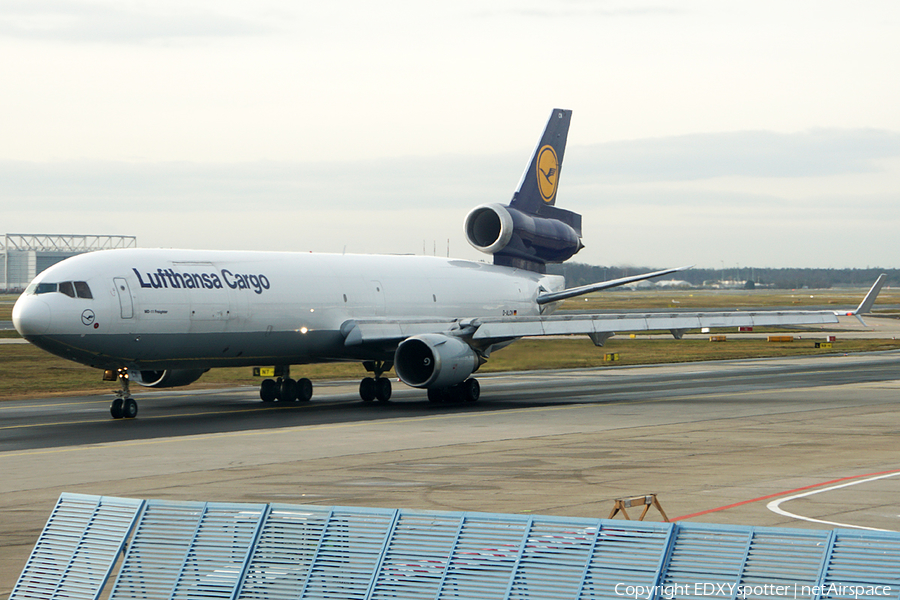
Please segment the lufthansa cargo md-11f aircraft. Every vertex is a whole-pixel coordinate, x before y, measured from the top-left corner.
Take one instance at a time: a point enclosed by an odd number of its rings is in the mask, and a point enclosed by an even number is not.
[[[554,206],[572,111],[555,108],[509,205],[491,204],[474,208],[465,219],[466,238],[476,248],[493,256],[493,264],[420,256],[337,255],[302,253],[141,249],[109,250],[72,257],[40,273],[18,300],[13,311],[14,326],[25,339],[53,354],[103,370],[107,379],[119,379],[121,387],[110,407],[113,418],[133,418],[138,410],[128,382],[159,388],[190,384],[212,367],[274,366],[277,379],[265,379],[259,389],[263,402],[309,401],[313,393],[310,379],[291,379],[290,366],[333,361],[361,361],[374,376],[362,379],[359,390],[363,401],[390,399],[392,381],[382,375],[392,368],[405,385],[426,389],[430,401],[476,401],[480,394],[479,382],[470,376],[497,350],[524,336],[587,334],[599,346],[616,331],[669,330],[678,338],[685,330],[706,327],[826,323],[838,321],[834,312],[756,312],[553,315],[558,303],[564,299],[678,271],[671,269],[568,289],[562,277],[545,274],[545,264],[565,261],[581,249],[581,215]],[[854,314],[867,312],[881,284],[880,280]]]

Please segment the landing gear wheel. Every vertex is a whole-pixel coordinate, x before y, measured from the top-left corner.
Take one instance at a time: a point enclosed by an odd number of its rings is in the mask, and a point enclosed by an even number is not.
[[[132,398],[125,398],[123,404],[122,412],[124,418],[130,419],[135,418],[138,412],[138,406],[136,401]]]
[[[471,378],[459,384],[459,390],[462,402],[476,402],[480,397],[480,385],[477,379]]]
[[[427,391],[427,396],[429,401],[433,403],[439,403],[446,402],[450,401],[450,397],[449,388],[429,388]]]
[[[460,383],[450,387],[430,388],[427,391],[429,401],[433,403],[472,402],[476,402],[480,397],[480,384],[476,379],[471,378]]]
[[[296,381],[296,396],[299,401],[304,402],[309,402],[313,394],[313,386],[311,381],[307,378],[302,378]]]
[[[270,403],[276,401],[277,391],[277,383],[271,379],[262,380],[260,387],[260,397],[263,402]]]
[[[120,419],[124,417],[123,407],[124,401],[122,398],[115,398],[112,402],[110,406],[110,412],[111,416],[115,419]]]
[[[389,401],[392,393],[391,381],[387,378],[380,377],[375,380],[375,398],[380,402],[385,402]]]
[[[374,377],[366,377],[361,380],[359,391],[361,399],[365,402],[370,402],[377,399],[380,402],[388,402],[392,394],[391,383],[389,379],[381,376],[393,367],[393,361],[372,360],[362,362],[365,369],[374,374]]]
[[[279,400],[283,402],[293,402],[297,400],[297,382],[290,378],[285,378],[281,380],[278,396]]]
[[[361,380],[359,388],[359,392],[361,399],[365,402],[372,402],[376,397],[376,380],[370,377],[366,377]]]
[[[110,414],[114,419],[129,418],[134,418],[137,413],[137,404],[130,395],[130,382],[127,369],[123,367],[116,370],[118,373],[117,379],[120,385],[120,389],[116,392],[115,397],[111,403],[110,408]]]

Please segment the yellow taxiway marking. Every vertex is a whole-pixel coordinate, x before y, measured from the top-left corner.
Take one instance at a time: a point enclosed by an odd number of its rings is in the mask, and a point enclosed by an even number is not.
[[[169,414],[139,417],[143,420],[213,415],[256,412],[270,410],[286,410],[290,408],[301,408],[304,406],[280,407],[276,406],[268,407],[270,406],[232,410],[206,411],[202,411],[190,413]],[[4,426],[0,426],[0,430],[34,428],[65,425],[96,423],[106,423],[114,420],[111,418],[105,418],[103,419],[96,419],[76,421],[65,421]],[[128,422],[134,422],[136,419],[122,419],[115,419],[115,421]]]
[[[613,406],[627,404],[642,404],[686,400],[698,400],[709,396],[711,394],[691,394],[693,395],[673,396],[655,399],[639,400],[625,400],[588,402],[575,402],[562,407],[540,407],[518,410],[528,412],[547,410],[561,410],[589,406]],[[139,417],[144,420],[257,412],[272,410],[302,409],[311,406],[305,403],[292,406],[266,406],[233,410],[203,411],[188,413],[180,413]],[[94,419],[78,421],[63,421],[47,423],[0,426],[0,430],[36,428],[53,426],[109,422],[112,419]],[[412,417],[393,421],[401,423],[424,419],[462,417],[469,415],[491,414],[491,413],[507,411],[497,411],[466,413],[456,413],[448,415],[422,416]],[[768,395],[786,393],[781,389],[774,390],[751,390],[719,394],[720,397],[737,397],[755,395]],[[346,426],[354,426],[358,423],[368,423],[372,420],[357,422],[306,426],[313,428],[326,428]],[[195,397],[191,394],[168,396],[170,400],[182,397]],[[188,434],[191,435],[228,435],[227,431],[210,434]],[[819,386],[796,389],[809,392]],[[133,420],[127,419],[120,419],[124,424]],[[270,428],[260,431],[269,432],[277,428]],[[334,402],[335,405],[353,401]],[[290,427],[305,427],[301,424]],[[14,456],[17,454],[3,454],[7,456]],[[58,404],[63,407],[68,404]],[[124,442],[109,442],[113,443],[126,443]]]
[[[486,415],[507,413],[509,410],[501,410],[426,416],[420,416],[397,419],[380,419],[342,423],[311,425],[306,426],[302,425],[238,432],[224,432],[205,434],[195,434],[184,436],[160,438],[127,442],[103,442],[84,446],[42,449],[17,452],[7,452],[0,454],[5,457],[10,457],[65,453],[86,449],[92,449],[114,445],[118,447],[131,447],[149,445],[156,445],[184,441],[188,438],[218,437],[222,438],[241,437],[276,434],[286,429],[301,428],[309,430],[321,430],[355,428],[366,426],[383,421],[389,421],[393,424],[399,424],[454,419],[469,419]],[[517,412],[546,412],[579,409],[595,406],[592,404],[581,403],[557,407],[546,407],[521,409]],[[663,399],[630,402],[611,402],[603,405],[622,404],[640,404],[664,401]],[[166,418],[180,415],[167,415],[153,418]],[[221,411],[223,413],[244,411]],[[267,410],[265,409],[250,409],[254,410]]]
[[[91,404],[105,404],[110,401],[99,401],[69,402],[60,402],[52,404],[30,405],[25,408],[36,410],[41,410],[45,408],[50,408],[62,406],[84,405]],[[22,405],[12,406],[8,406],[0,405],[0,410],[22,409]]]
[[[389,417],[345,423],[336,423],[313,425],[295,425],[246,431],[191,434],[183,436],[157,438],[146,440],[101,442],[88,445],[0,453],[1,456],[10,457],[64,453],[87,449],[92,449],[114,445],[118,447],[131,447],[149,445],[158,445],[184,441],[189,438],[231,438],[277,434],[287,429],[302,428],[309,430],[322,430],[355,428],[367,426],[382,421],[389,421],[393,424],[400,424],[455,419],[471,419],[483,416],[508,413],[508,410],[481,411],[435,415],[425,415],[394,419]],[[689,395],[641,400],[624,400],[604,402],[578,402],[561,406],[556,406],[513,409],[523,413],[548,412],[622,405],[635,405],[687,400],[698,400],[710,394]],[[277,406],[237,410],[162,415],[142,418],[152,419],[252,412],[285,409]],[[728,393],[725,397],[783,393],[785,390],[764,390]],[[54,425],[109,422],[104,420],[11,426],[6,428],[16,428],[43,427]],[[309,405],[301,405],[293,408],[303,408]],[[815,388],[801,388],[806,391]],[[130,422],[123,418],[122,423]]]

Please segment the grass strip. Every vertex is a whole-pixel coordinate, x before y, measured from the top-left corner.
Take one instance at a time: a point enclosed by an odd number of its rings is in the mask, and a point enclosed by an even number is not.
[[[900,349],[900,340],[880,339],[850,339],[836,341],[832,349],[815,349],[813,339],[803,339],[788,343],[772,343],[756,339],[729,340],[723,343],[714,343],[704,340],[666,340],[644,339],[609,339],[604,347],[596,347],[586,338],[548,339],[524,339],[494,354],[479,372],[494,372],[545,369],[601,367],[715,360],[851,353]],[[29,344],[1,344],[0,349],[0,399],[8,399],[111,392],[118,388],[116,383],[102,382],[100,371],[53,356]],[[362,378],[367,374],[359,362],[293,366],[293,377],[308,377],[314,381]],[[250,367],[212,369],[196,383],[181,389],[204,389],[258,384],[260,379],[252,376]],[[618,362],[604,361],[605,354],[618,353]]]

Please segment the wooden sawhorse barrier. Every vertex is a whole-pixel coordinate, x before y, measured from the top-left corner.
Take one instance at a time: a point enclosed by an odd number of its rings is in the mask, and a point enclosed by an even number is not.
[[[643,521],[651,506],[655,506],[662,516],[664,522],[670,522],[657,498],[656,494],[616,499],[614,506],[608,518],[612,519],[620,510],[627,520],[631,520],[625,509],[640,506],[644,507],[642,512],[638,520]]]

